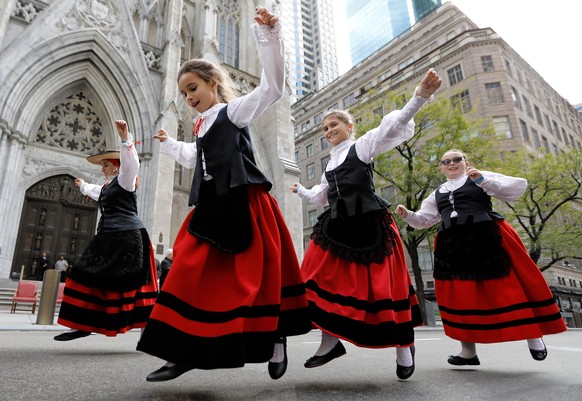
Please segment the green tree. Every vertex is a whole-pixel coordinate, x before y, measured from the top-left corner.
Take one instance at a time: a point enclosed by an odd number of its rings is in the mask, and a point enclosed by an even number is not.
[[[545,271],[559,261],[571,259],[582,259],[581,248],[582,250],[582,151],[574,149],[562,153],[558,156],[547,153],[542,156],[533,158],[523,152],[518,153],[508,161],[515,174],[528,180],[528,186],[523,197],[514,202],[506,204],[511,212],[505,217],[516,220],[526,238],[526,243],[530,257],[537,263],[541,271]]]
[[[402,204],[408,209],[414,211],[419,210],[422,202],[444,179],[438,168],[440,157],[448,150],[454,148],[465,151],[470,157],[472,164],[494,166],[499,162],[497,152],[492,151],[498,138],[491,126],[484,128],[482,122],[469,113],[465,114],[457,107],[452,106],[447,99],[433,101],[425,105],[415,116],[415,132],[411,139],[397,146],[394,150],[378,156],[374,161],[374,170],[376,174],[376,183],[379,188],[389,187],[392,194],[390,201],[393,205]],[[426,241],[432,251],[432,240],[437,227],[417,231],[395,216],[400,231],[403,243],[409,255],[414,276],[416,290],[425,324],[427,322],[424,302],[425,294],[419,255],[419,248]],[[351,111],[357,122],[357,135],[361,135],[379,124],[383,114],[390,110],[401,109],[407,98],[394,94],[380,96],[376,96],[365,104],[354,107]]]

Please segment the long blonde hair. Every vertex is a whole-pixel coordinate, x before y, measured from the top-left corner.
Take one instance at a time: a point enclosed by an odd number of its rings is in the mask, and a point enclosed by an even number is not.
[[[203,80],[209,84],[216,81],[218,98],[221,103],[226,103],[235,98],[232,82],[226,71],[220,66],[214,63],[204,59],[191,59],[191,60],[184,62],[181,66],[178,73],[178,81],[186,72],[195,73]]]

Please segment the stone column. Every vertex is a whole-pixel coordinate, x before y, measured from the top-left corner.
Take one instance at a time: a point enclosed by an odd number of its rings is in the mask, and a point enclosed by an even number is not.
[[[2,44],[8,25],[10,17],[14,9],[17,0],[1,0],[0,3],[4,3],[0,8],[0,49],[2,48]]]
[[[303,229],[302,206],[300,198],[288,189],[292,184],[299,181],[300,171],[295,162],[294,155],[295,150],[293,126],[291,122],[290,99],[287,93],[276,104],[270,107],[256,123],[257,130],[264,147],[272,169],[273,188],[271,192],[277,201],[282,212],[293,239],[297,255],[301,262],[303,254]]]
[[[181,47],[180,35],[183,0],[170,0],[167,5],[166,21],[167,43],[161,62],[161,69],[164,73],[161,86],[161,93],[160,116],[156,122],[156,129],[163,128],[168,131],[169,135],[176,138],[179,119],[178,111],[175,103],[178,92],[177,87],[177,70],[180,63]],[[154,247],[163,244],[163,249],[160,254],[156,253],[156,257],[160,258],[172,244],[169,245],[172,216],[172,204],[174,180],[174,161],[168,157],[159,153],[159,144],[156,139],[153,148],[153,157],[150,163],[150,172],[155,178],[155,198],[153,202],[153,219],[148,226]],[[160,243],[160,233],[163,237]]]

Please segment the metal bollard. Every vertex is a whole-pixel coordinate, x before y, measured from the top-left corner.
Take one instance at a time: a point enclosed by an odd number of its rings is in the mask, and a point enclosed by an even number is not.
[[[55,269],[49,269],[44,272],[42,290],[39,305],[36,324],[47,325],[52,325],[56,308],[56,303],[61,272]]]

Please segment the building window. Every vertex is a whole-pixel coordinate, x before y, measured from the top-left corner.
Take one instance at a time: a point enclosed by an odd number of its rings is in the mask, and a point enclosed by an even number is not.
[[[218,33],[219,55],[221,61],[237,68],[239,67],[239,33],[240,7],[239,3],[226,0],[219,0],[217,5],[218,15]]]
[[[317,210],[310,210],[308,213],[308,221],[309,227],[312,227],[317,223],[317,219],[318,215]]]
[[[534,142],[534,145],[536,149],[539,149],[541,146],[537,130],[536,131],[533,127],[531,130],[531,131]]]
[[[434,281],[427,281],[426,284],[426,289],[434,289]]]
[[[546,125],[547,130],[551,133],[552,133],[552,128],[549,118],[547,114],[544,114]]]
[[[323,113],[320,113],[316,115],[314,119],[314,123],[317,125],[321,124],[323,116]]]
[[[298,162],[300,161],[300,153],[299,151],[295,151],[295,161]]]
[[[513,74],[510,62],[507,60],[505,60],[505,64],[507,72],[508,72],[509,76],[513,77]]]
[[[463,80],[463,75],[462,70],[460,64],[459,64],[448,70],[447,72],[450,86],[452,86]]]
[[[322,173],[326,171],[326,167],[328,163],[330,160],[330,155],[324,156],[321,160]]]
[[[315,164],[313,163],[311,163],[306,166],[306,177],[309,182],[315,178]]]
[[[499,134],[503,135],[506,139],[510,139],[513,137],[511,129],[510,121],[508,116],[497,116],[492,119],[495,131]]]
[[[561,128],[562,135],[564,139],[564,141],[566,144],[567,145],[571,145],[569,144],[573,145],[573,141],[572,143],[569,143],[568,139],[568,135],[567,135],[565,130],[563,129],[565,128]]]
[[[388,186],[387,186],[380,189],[380,193],[381,197],[387,200],[392,200],[396,198],[396,188],[392,185]]]
[[[540,110],[538,106],[534,105],[534,109],[536,117],[537,122],[540,126],[544,127],[542,117]]]
[[[486,83],[485,88],[487,93],[489,104],[493,105],[494,104],[500,104],[504,103],[504,98],[500,82],[493,82],[491,83]]]
[[[307,146],[306,144],[306,157],[310,157],[312,156],[314,152],[313,151],[313,146],[312,144],[308,144]]]
[[[520,110],[522,110],[522,107],[518,92],[512,85],[511,89],[511,93],[514,106],[518,108]]]
[[[322,150],[327,149],[330,145],[328,141],[325,137],[321,137],[323,138],[320,138],[321,148]]]
[[[348,108],[356,102],[356,98],[354,93],[351,94],[343,99],[343,106],[344,108]]]
[[[534,118],[533,115],[532,109],[528,98],[527,97],[523,95],[522,97],[523,99],[523,104],[524,102],[526,112],[529,117],[533,119]]]
[[[484,72],[494,72],[494,67],[493,63],[492,56],[481,56],[481,60],[482,66]]]
[[[468,113],[471,109],[471,103],[470,99],[469,92],[468,90],[464,90],[458,94],[451,97],[451,103],[453,107],[457,108],[463,112],[464,113]]]
[[[542,143],[547,153],[550,153],[550,148],[549,143],[546,137],[544,136],[542,136]]]
[[[519,122],[523,138],[526,143],[530,143],[530,139],[528,129],[526,123],[522,120],[520,118]]]

